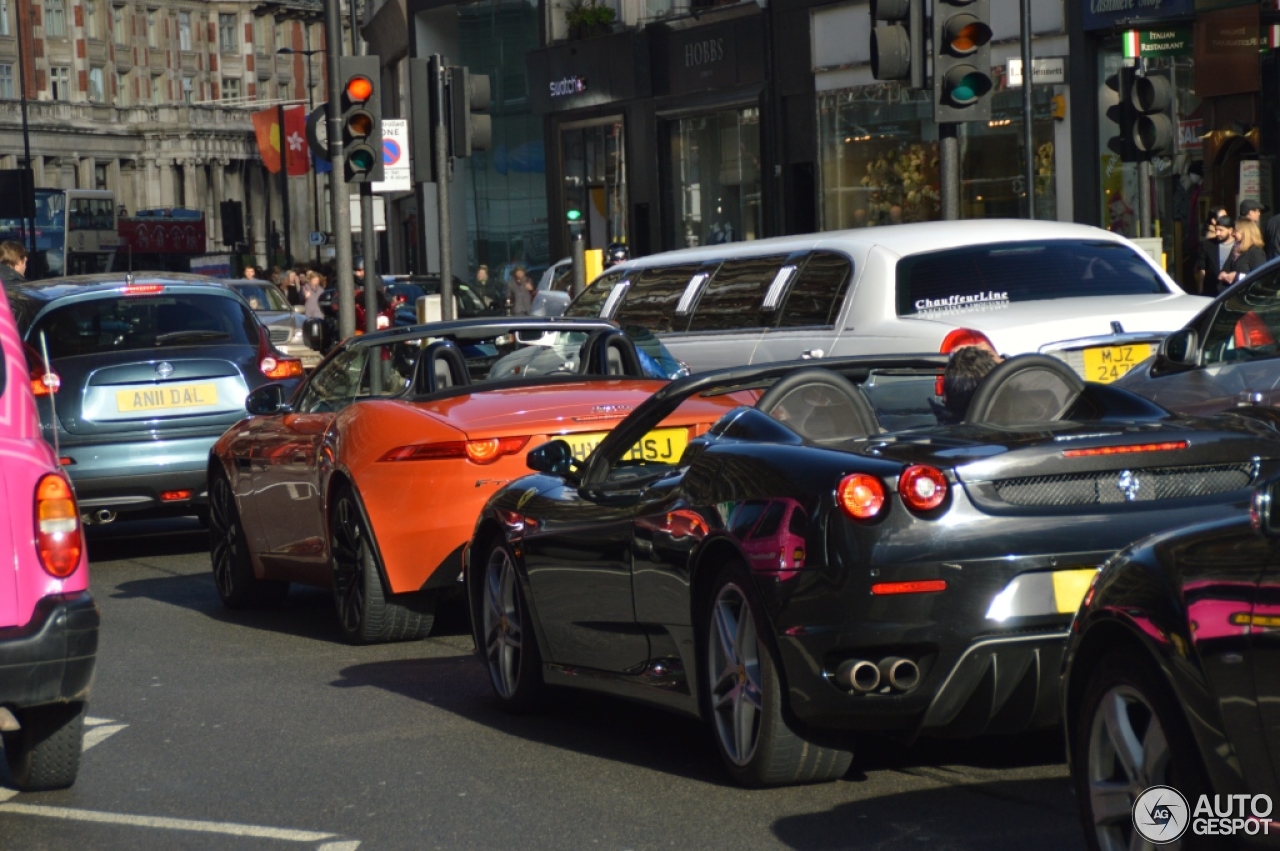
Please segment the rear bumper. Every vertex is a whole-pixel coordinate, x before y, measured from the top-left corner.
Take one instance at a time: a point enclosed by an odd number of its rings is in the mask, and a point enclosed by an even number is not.
[[[87,700],[94,673],[100,618],[98,609],[88,591],[75,594],[46,597],[38,602],[30,622],[22,627],[0,629],[0,705],[21,708],[59,702],[77,702]]]
[[[74,461],[63,468],[70,476],[75,488],[79,506],[85,513],[106,510],[122,514],[143,512],[190,513],[193,506],[207,506],[207,468],[209,451],[217,439],[216,435],[181,440],[62,446],[61,455]],[[169,502],[161,500],[161,494],[173,491],[191,491],[190,498]]]

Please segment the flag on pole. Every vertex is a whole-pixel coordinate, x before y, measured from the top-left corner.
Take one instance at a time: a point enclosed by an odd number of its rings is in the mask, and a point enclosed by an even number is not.
[[[1139,58],[1141,54],[1140,41],[1140,32],[1132,29],[1124,33],[1122,37],[1123,53],[1123,57],[1127,59]]]
[[[308,148],[305,137],[305,113],[302,106],[283,108],[273,107],[255,112],[252,117],[258,148],[264,164],[270,173],[279,173],[283,164],[289,176],[305,175],[310,167]],[[282,110],[284,118],[284,132],[282,137],[279,117]]]
[[[288,176],[297,176],[304,175],[308,172],[310,165],[305,125],[306,115],[302,105],[284,108],[284,126],[285,158]]]
[[[259,151],[261,157],[265,166],[270,173],[278,173],[281,168],[281,150],[278,117],[278,110],[273,107],[253,113],[252,119]]]

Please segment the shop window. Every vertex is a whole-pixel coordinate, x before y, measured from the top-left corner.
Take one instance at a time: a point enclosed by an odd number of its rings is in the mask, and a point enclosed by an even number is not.
[[[685,330],[687,319],[675,317],[676,306],[692,277],[701,267],[695,263],[677,266],[645,270],[632,276],[632,283],[614,317],[620,324],[640,326],[655,333]]]
[[[755,239],[762,235],[759,109],[747,108],[682,118],[670,123],[671,163],[668,177],[675,232],[668,235],[671,245],[678,247],[718,244]]]
[[[786,256],[773,256],[728,261],[722,264],[707,284],[690,321],[689,331],[730,330],[764,326],[760,309],[766,293],[787,260]]]
[[[811,254],[791,285],[778,322],[778,327],[834,326],[852,276],[852,263],[846,256],[828,252],[816,252]]]

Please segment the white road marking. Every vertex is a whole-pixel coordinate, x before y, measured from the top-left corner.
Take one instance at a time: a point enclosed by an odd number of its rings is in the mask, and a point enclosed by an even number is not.
[[[343,841],[341,842],[335,842],[323,843],[317,847],[317,851],[357,851],[361,841]]]
[[[116,723],[111,719],[99,718],[90,716],[85,719],[85,725],[90,727]]]
[[[83,738],[82,751],[86,751],[129,726],[126,724],[113,724],[111,725],[97,726],[93,727],[84,733]]]
[[[0,788],[0,804],[18,794],[17,790]]]
[[[124,814],[39,805],[4,803],[0,805],[0,812],[76,821],[221,834],[225,835],[297,842],[315,842],[338,838],[336,834],[232,823]],[[353,851],[360,845],[356,843],[339,846],[342,851]],[[1,794],[11,790],[0,790]]]

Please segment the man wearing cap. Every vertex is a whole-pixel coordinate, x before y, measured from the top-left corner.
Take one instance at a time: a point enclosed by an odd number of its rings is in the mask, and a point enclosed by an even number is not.
[[[1251,221],[1256,224],[1260,223],[1262,214],[1266,211],[1266,207],[1257,201],[1252,199],[1248,199],[1241,202],[1238,219]]]

